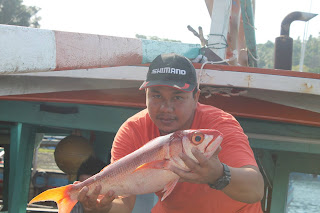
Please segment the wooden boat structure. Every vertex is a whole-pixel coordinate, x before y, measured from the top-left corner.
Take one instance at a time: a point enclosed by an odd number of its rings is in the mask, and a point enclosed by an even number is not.
[[[315,174],[320,174],[320,75],[281,69],[262,69],[256,67],[256,51],[254,31],[249,25],[254,25],[251,1],[235,1],[231,8],[223,1],[206,1],[213,25],[210,34],[215,35],[206,40],[199,34],[202,44],[190,44],[137,39],[46,30],[4,25],[0,26],[0,145],[5,148],[3,184],[3,194],[4,210],[11,212],[26,212],[30,183],[33,174],[31,170],[34,151],[45,135],[69,135],[76,129],[91,138],[95,155],[105,160],[111,148],[113,137],[122,123],[129,117],[145,107],[145,93],[137,90],[145,78],[149,63],[158,55],[162,53],[174,52],[192,59],[199,75],[201,92],[200,102],[218,107],[232,114],[238,119],[247,135],[265,181],[265,196],[262,203],[265,212],[285,212],[289,185],[289,173],[296,172]],[[153,195],[146,195],[141,197],[135,208],[137,212],[144,212],[143,208],[151,208],[154,201]],[[216,62],[222,59],[224,64]]]

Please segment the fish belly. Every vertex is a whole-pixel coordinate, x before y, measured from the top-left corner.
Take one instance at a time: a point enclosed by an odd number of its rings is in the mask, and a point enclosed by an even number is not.
[[[145,194],[156,192],[163,190],[166,185],[170,182],[179,178],[176,174],[168,170],[156,169],[143,169],[132,173],[126,177],[117,180],[117,183],[112,184],[103,186],[103,191],[113,190],[116,196],[122,196],[124,197],[132,195]]]

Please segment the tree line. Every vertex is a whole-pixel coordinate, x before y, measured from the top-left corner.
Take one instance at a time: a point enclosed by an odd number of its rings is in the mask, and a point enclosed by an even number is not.
[[[311,34],[306,42],[306,47],[304,60],[303,71],[304,72],[320,73],[320,32],[318,37],[313,37]],[[274,42],[268,41],[264,44],[257,44],[258,63],[258,67],[263,68],[274,68]],[[299,71],[299,67],[300,59],[301,54],[302,42],[300,38],[293,40],[293,49],[292,66],[292,70]]]
[[[24,5],[22,0],[0,0],[0,24],[10,25],[14,25],[39,28],[40,26],[39,22],[41,18],[37,15],[37,14],[40,9],[40,8],[33,6],[28,6]]]

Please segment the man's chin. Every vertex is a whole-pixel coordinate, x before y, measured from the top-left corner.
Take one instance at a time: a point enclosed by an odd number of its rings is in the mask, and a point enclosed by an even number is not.
[[[170,128],[159,128],[160,133],[161,135],[165,135],[169,134],[178,130],[179,129],[173,128],[168,129]]]

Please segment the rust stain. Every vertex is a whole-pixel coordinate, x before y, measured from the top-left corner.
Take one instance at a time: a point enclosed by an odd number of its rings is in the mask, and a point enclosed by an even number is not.
[[[303,92],[308,93],[312,93],[313,89],[313,85],[310,83],[305,83],[302,85],[303,91]]]
[[[209,82],[214,83],[215,77],[213,74],[210,74],[204,70],[203,71],[203,72],[199,74],[200,80],[199,78],[201,84],[202,83],[207,83]]]
[[[250,88],[252,83],[253,79],[251,75],[248,75],[245,80],[246,80],[248,84],[248,88]]]

